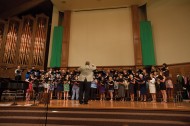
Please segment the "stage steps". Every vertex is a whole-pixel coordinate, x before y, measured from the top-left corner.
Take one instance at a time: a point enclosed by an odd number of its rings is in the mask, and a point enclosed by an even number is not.
[[[48,109],[47,118],[47,126],[60,125],[96,125],[125,126],[123,125],[136,126],[148,125],[153,126],[154,125],[161,126],[159,125],[166,126],[174,125],[179,126],[189,126],[190,124],[190,111],[168,110],[146,110],[118,109],[97,109],[77,108],[50,108]],[[26,125],[24,126],[31,125],[35,125],[33,126],[41,125],[45,125],[46,113],[47,108],[45,107],[0,107],[0,126],[4,126],[4,124],[10,124],[10,125],[14,123],[14,126],[16,126],[15,124],[20,125],[18,126]]]

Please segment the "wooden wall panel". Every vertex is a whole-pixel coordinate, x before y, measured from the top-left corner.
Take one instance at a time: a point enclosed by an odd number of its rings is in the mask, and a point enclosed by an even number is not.
[[[170,75],[175,83],[175,81],[176,81],[178,73],[179,74],[185,76],[190,76],[190,63],[182,63],[180,64],[172,64],[168,65],[170,73]]]
[[[62,51],[61,66],[64,67],[68,67],[69,50],[70,34],[70,29],[71,15],[71,11],[65,11],[64,14],[64,19],[62,23],[62,25],[64,29],[63,34],[62,47]]]

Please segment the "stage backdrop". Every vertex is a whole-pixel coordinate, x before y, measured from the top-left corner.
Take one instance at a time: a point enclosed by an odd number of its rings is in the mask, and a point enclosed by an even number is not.
[[[76,66],[83,65],[86,60],[90,60],[93,63],[99,66],[111,66],[130,65],[134,65],[134,52],[132,36],[132,30],[131,13],[130,8],[121,8],[119,9],[96,10],[86,11],[72,12],[71,17],[71,31],[70,35],[69,56],[69,66]]]

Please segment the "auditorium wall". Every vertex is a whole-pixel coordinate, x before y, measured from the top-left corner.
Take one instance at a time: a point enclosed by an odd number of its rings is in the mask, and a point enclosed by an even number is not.
[[[189,57],[190,51],[190,12],[190,0],[151,0],[147,5],[147,12],[148,20],[152,22],[153,37],[155,45],[155,53],[157,62],[157,66],[165,62],[169,64],[178,63],[190,62],[190,55]]]
[[[121,66],[134,65],[134,51],[132,35],[132,31],[131,12],[130,8],[122,8],[118,9],[95,10],[88,11],[84,11],[72,12],[71,17],[71,23],[69,53],[69,67],[83,65],[86,60],[89,60],[95,64],[99,66]]]

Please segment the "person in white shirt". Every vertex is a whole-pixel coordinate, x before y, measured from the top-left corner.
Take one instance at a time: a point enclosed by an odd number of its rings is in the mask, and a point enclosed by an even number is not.
[[[155,77],[154,79],[153,74],[150,74],[149,86],[149,90],[152,98],[152,102],[156,102],[156,88],[155,84],[156,82]]]
[[[81,67],[77,69],[80,71],[79,80],[80,81],[79,88],[79,103],[81,104],[85,103],[83,104],[88,104],[88,101],[90,89],[91,83],[93,80],[94,73],[93,72],[96,68],[97,67],[92,64],[92,66],[89,61],[86,61],[85,64],[85,66],[81,66]],[[83,99],[83,95],[84,93],[84,97]]]

